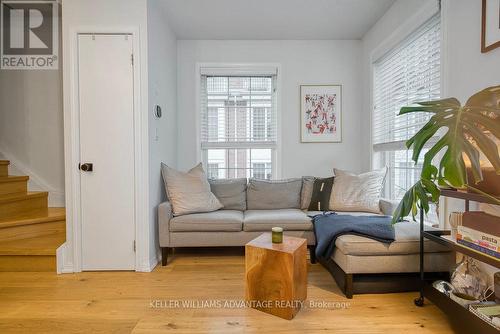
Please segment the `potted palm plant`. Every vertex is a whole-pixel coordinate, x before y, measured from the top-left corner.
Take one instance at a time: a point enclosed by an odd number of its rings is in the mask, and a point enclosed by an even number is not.
[[[480,162],[481,153],[489,162],[498,178],[500,174],[500,160],[498,144],[500,137],[500,86],[494,86],[485,89],[471,96],[463,106],[456,98],[449,98],[435,101],[419,102],[414,105],[401,108],[399,115],[403,115],[417,112],[425,112],[433,114],[428,122],[411,138],[406,143],[407,148],[413,150],[412,159],[416,164],[424,147],[430,147],[424,156],[420,178],[404,195],[393,216],[393,223],[397,223],[411,214],[414,221],[419,209],[423,209],[427,214],[431,203],[437,204],[440,196],[440,191],[443,187],[476,192],[488,197],[500,205],[500,198],[479,189],[475,185],[483,180],[483,175]],[[466,159],[470,164],[472,178],[467,176]],[[438,138],[433,145],[427,145],[432,138]],[[432,162],[439,155],[439,163]]]

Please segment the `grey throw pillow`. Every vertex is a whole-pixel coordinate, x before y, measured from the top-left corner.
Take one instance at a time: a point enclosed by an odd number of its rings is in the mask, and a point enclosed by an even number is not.
[[[201,163],[196,166],[187,172],[182,172],[172,168],[162,163],[161,168],[166,191],[169,200],[172,206],[174,216],[176,216],[193,213],[208,212],[214,211],[223,207],[211,190]]]
[[[294,178],[296,179],[276,180],[264,180],[250,179],[247,188],[247,209],[282,209],[295,208],[299,209],[301,206],[301,200],[302,178]]]
[[[226,210],[237,210],[242,211],[246,210],[246,198],[247,178],[239,178],[237,179],[209,179],[210,187],[212,192],[222,204]]]
[[[334,168],[335,179],[330,200],[329,209],[335,211],[358,211],[365,212],[380,213],[379,203],[382,190],[384,186],[387,168],[380,169],[357,175]]]
[[[314,182],[316,178],[312,176],[304,176],[302,179],[301,201],[301,208],[302,210],[306,210],[308,209],[311,202],[313,191]]]

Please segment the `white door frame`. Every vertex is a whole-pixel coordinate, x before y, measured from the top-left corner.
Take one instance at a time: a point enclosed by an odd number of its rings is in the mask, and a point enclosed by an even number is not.
[[[79,111],[78,62],[78,34],[130,34],[133,39],[134,69],[134,145],[135,201],[136,255],[135,271],[150,271],[149,257],[148,194],[148,131],[148,114],[142,111],[147,103],[146,92],[141,91],[141,83],[144,79],[140,75],[144,71],[141,59],[141,48],[140,33],[138,27],[113,27],[109,28],[84,26],[70,29],[64,68],[64,87],[69,90],[64,95],[64,122],[66,206],[66,240],[61,257],[57,262],[61,262],[59,271],[63,273],[78,272],[82,271],[82,260],[80,188],[80,172],[77,167],[80,161]]]

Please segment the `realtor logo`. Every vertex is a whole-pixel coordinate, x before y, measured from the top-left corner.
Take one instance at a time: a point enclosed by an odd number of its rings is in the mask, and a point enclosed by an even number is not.
[[[58,15],[59,8],[57,2],[53,1],[10,1],[4,0],[0,2],[1,22],[1,36],[0,69],[20,69],[24,70],[35,69],[58,69],[58,32],[59,28]]]

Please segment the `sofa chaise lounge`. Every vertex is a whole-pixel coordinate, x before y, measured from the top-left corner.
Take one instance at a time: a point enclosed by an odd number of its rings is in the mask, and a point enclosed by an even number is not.
[[[311,262],[315,262],[314,250],[315,240],[311,216],[321,212],[313,212],[302,209],[303,192],[285,184],[288,181],[256,181],[251,179],[248,183],[244,179],[210,181],[212,190],[224,205],[223,209],[211,212],[173,216],[171,204],[167,201],[158,206],[159,241],[162,252],[162,265],[167,265],[167,259],[170,249],[181,247],[204,247],[243,246],[250,241],[275,226],[283,227],[285,235],[306,238],[309,247]],[[344,235],[337,238],[335,250],[331,258],[321,262],[330,272],[348,298],[352,298],[353,293],[370,293],[394,291],[407,291],[416,289],[416,274],[419,270],[419,225],[411,222],[403,222],[395,225],[395,241],[388,246],[371,239],[353,235]],[[453,254],[438,244],[429,241],[426,246],[425,267],[427,272],[447,273],[453,261]],[[392,215],[396,207],[396,202],[384,199],[379,199],[380,214]],[[340,214],[361,215],[374,215],[366,212],[336,212]],[[394,278],[388,280],[388,275]]]

